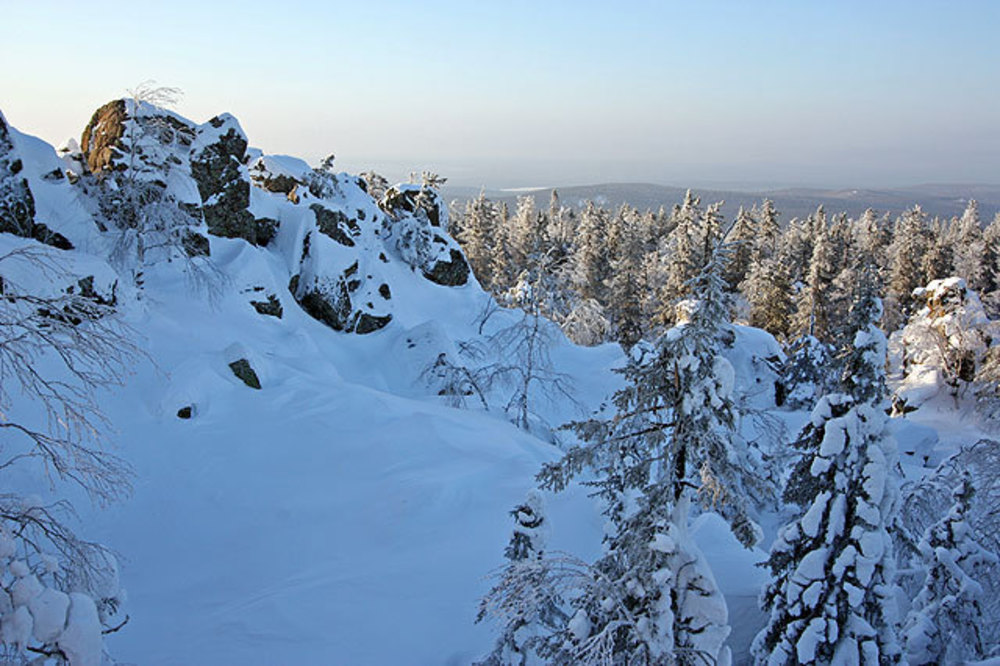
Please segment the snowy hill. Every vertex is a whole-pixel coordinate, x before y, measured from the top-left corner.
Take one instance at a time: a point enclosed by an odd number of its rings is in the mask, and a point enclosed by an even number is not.
[[[466,663],[489,649],[491,629],[472,621],[490,569],[498,565],[509,532],[507,512],[532,485],[537,468],[559,451],[508,423],[497,392],[495,409],[454,409],[426,371],[443,352],[461,361],[458,343],[480,337],[478,317],[491,299],[477,287],[456,244],[443,231],[446,213],[431,190],[406,184],[388,190],[381,209],[354,176],[313,171],[297,160],[238,150],[246,142],[236,120],[227,115],[200,125],[150,106],[135,114],[158,134],[133,129],[128,107],[113,103],[96,114],[86,135],[133,137],[144,146],[137,178],[161,189],[156,195],[181,211],[202,208],[185,230],[203,241],[148,242],[146,260],[115,256],[123,240],[102,232],[101,170],[110,169],[122,191],[130,185],[113,170],[134,156],[95,141],[82,152],[64,151],[78,183],[55,177],[67,166],[50,147],[5,125],[5,160],[21,164],[2,181],[4,200],[25,200],[25,177],[35,225],[12,230],[51,242],[56,232],[77,273],[97,275],[98,292],[117,295],[118,309],[147,355],[121,390],[101,396],[101,405],[115,429],[116,452],[135,468],[133,497],[104,511],[80,502],[82,531],[120,553],[130,623],[106,640],[111,655],[125,663]],[[571,370],[580,405],[597,406],[621,353],[614,345],[589,351],[563,342],[552,353],[561,367]],[[601,528],[596,509],[569,496],[554,503],[554,515],[564,514],[566,546],[590,543]],[[582,407],[549,406],[537,395],[545,419],[555,424],[582,414]],[[197,164],[214,147],[234,153],[199,181]],[[261,383],[258,391],[244,384],[228,365],[246,358]],[[498,312],[485,329],[515,322],[514,313]],[[156,118],[166,119],[173,136],[160,140]],[[27,242],[4,233],[4,251]]]
[[[555,326],[543,321],[548,359],[571,395],[560,397],[545,382],[527,383],[528,428],[512,425],[515,385],[497,369],[518,363],[517,348],[503,343],[527,315],[500,307],[481,289],[457,243],[447,235],[447,209],[433,182],[380,187],[352,175],[252,148],[237,120],[226,113],[200,124],[149,104],[120,99],[98,109],[81,138],[59,150],[14,129],[0,116],[0,256],[26,249],[47,253],[59,271],[37,272],[0,257],[4,289],[16,284],[40,294],[73,294],[116,313],[141,352],[120,387],[103,387],[98,402],[113,429],[114,452],[134,469],[132,496],[105,508],[91,504],[79,489],[50,484],[42,472],[13,477],[17,490],[39,494],[46,503],[66,494],[78,508],[80,533],[115,550],[124,591],[109,589],[129,622],[104,638],[114,663],[157,664],[468,664],[488,653],[496,637],[491,626],[472,622],[511,533],[510,509],[523,500],[542,464],[558,459],[574,438],[559,425],[605,409],[626,357],[617,344],[586,348],[570,344]],[[792,458],[782,447],[808,418],[807,412],[778,409],[780,345],[765,331],[736,325],[724,351],[742,415],[736,429],[777,469]],[[747,663],[749,643],[765,621],[756,601],[767,575],[758,564],[787,510],[756,513],[767,538],[753,550],[740,546],[723,520],[710,511],[697,514],[690,529],[728,602],[734,662]],[[592,561],[599,553],[606,519],[586,487],[547,495],[550,548]],[[948,413],[928,410],[892,423],[910,479],[981,431],[936,437],[952,426]],[[29,397],[11,396],[4,416],[41,420]],[[494,381],[475,383],[468,378],[492,369]],[[59,365],[42,354],[40,368]]]

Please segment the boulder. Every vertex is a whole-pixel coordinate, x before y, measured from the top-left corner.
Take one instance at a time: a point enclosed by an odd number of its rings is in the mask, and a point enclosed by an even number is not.
[[[236,120],[227,113],[212,119],[198,129],[198,139],[191,157],[191,173],[196,183],[203,205],[202,209],[209,232],[218,236],[233,238],[242,238],[254,244],[266,245],[274,234],[268,232],[269,224],[262,228],[248,209],[250,202],[250,179],[243,164],[247,148],[247,140]]]
[[[458,250],[451,248],[449,260],[439,260],[433,264],[430,270],[424,272],[424,276],[431,281],[444,286],[460,286],[467,283],[470,272],[470,268],[463,254]]]
[[[228,364],[235,376],[250,388],[261,390],[261,385],[258,376],[246,358],[241,358]]]

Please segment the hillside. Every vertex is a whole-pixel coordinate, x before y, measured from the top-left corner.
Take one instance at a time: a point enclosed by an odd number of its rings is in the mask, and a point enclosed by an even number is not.
[[[455,368],[476,373],[525,363],[499,333],[521,330],[528,314],[499,307],[480,286],[458,244],[448,236],[448,209],[433,183],[391,185],[378,192],[360,177],[252,148],[237,119],[225,113],[199,124],[153,105],[121,99],[98,109],[78,144],[59,150],[16,130],[0,115],[0,254],[27,248],[48,254],[59,272],[19,271],[0,260],[5,284],[58,295],[78,288],[118,317],[140,352],[119,387],[104,387],[98,397],[116,452],[133,470],[131,495],[105,508],[89,503],[80,488],[51,482],[44,472],[8,473],[7,483],[48,503],[66,495],[77,507],[79,532],[114,549],[121,587],[107,592],[122,603],[104,645],[115,664],[468,664],[488,653],[497,635],[489,623],[474,624],[479,600],[489,589],[512,531],[511,509],[526,496],[542,463],[558,460],[576,438],[560,425],[608,409],[608,398],[621,384],[626,355],[616,343],[584,348],[570,343],[555,325],[541,319],[546,357],[536,372],[558,374],[570,396],[561,396],[544,380],[528,384],[526,428],[514,427],[517,384],[493,373],[494,381],[471,386]],[[786,444],[810,417],[805,409],[779,408],[781,347],[770,333],[734,325],[724,345],[725,388],[742,410],[735,432],[771,466],[790,462]],[[765,621],[756,600],[767,575],[758,565],[790,509],[771,504],[752,512],[765,538],[753,548],[742,548],[713,507],[695,512],[690,530],[726,599],[735,663],[747,663],[750,641]],[[599,555],[607,520],[587,486],[576,484],[560,494],[547,493],[550,549],[591,561]],[[952,415],[943,409],[893,421],[907,471],[914,478],[980,430],[953,431]],[[39,420],[29,395],[12,395],[4,416]],[[57,359],[41,355],[39,368],[57,373]],[[926,445],[919,452],[904,445],[918,435]]]

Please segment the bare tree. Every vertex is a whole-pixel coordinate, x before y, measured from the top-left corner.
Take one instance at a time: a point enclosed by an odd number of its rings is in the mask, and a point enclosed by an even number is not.
[[[0,584],[14,604],[0,609],[0,621],[17,623],[16,614],[35,614],[34,599],[44,594],[67,607],[66,621],[46,634],[35,625],[34,634],[3,634],[4,649],[27,650],[68,660],[72,664],[88,662],[95,639],[99,648],[102,621],[107,627],[118,609],[116,574],[114,557],[102,546],[80,538],[69,525],[75,513],[71,503],[56,496],[71,485],[83,490],[95,503],[106,504],[131,493],[129,465],[103,448],[109,425],[97,399],[101,391],[122,382],[134,360],[142,354],[115,313],[114,294],[99,294],[91,276],[80,279],[62,268],[56,252],[33,245],[20,245],[0,256],[0,481],[6,490],[0,496]],[[44,480],[36,495],[29,486],[32,478]],[[33,289],[22,287],[18,276],[30,276]],[[74,642],[73,635],[84,636],[91,647]],[[74,631],[63,631],[76,623]]]

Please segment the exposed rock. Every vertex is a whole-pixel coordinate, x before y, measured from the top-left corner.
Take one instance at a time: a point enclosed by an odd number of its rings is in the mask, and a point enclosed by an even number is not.
[[[250,304],[255,308],[257,312],[261,314],[275,317],[280,319],[283,315],[283,309],[280,301],[275,294],[267,294],[267,301],[250,301]]]
[[[447,226],[447,210],[438,192],[432,187],[404,184],[390,188],[378,204],[388,215],[383,224],[388,237],[394,239],[395,249],[400,257],[413,268],[418,269],[430,281],[446,286],[459,286],[467,283],[470,270],[468,263],[456,242],[446,236],[443,228]]]
[[[82,134],[81,147],[85,160],[85,165],[91,173],[98,174],[113,167],[114,160],[122,156],[121,141],[126,129],[125,122],[128,118],[125,100],[119,99],[110,102],[97,109]]]
[[[244,382],[248,387],[256,389],[261,389],[261,385],[258,377],[247,359],[242,358],[230,363],[229,367],[237,378]]]
[[[35,200],[24,172],[24,164],[16,153],[10,131],[2,114],[0,114],[0,231],[35,240],[63,250],[73,249],[72,243],[62,235],[53,231],[43,224],[36,222]]]
[[[193,415],[193,406],[189,405],[181,408],[177,411],[177,417],[181,419],[191,419]]]
[[[208,238],[198,233],[188,231],[182,239],[182,246],[185,252],[189,257],[204,256],[210,256],[210,243]]]
[[[345,282],[339,281],[331,290],[323,290],[318,287],[306,290],[300,295],[295,298],[305,311],[311,316],[338,331],[350,331],[353,324],[351,299]]]
[[[443,204],[439,195],[431,188],[408,184],[394,186],[388,189],[378,204],[382,209],[395,217],[399,217],[401,211],[416,215],[420,213],[424,214],[431,225],[435,227],[441,226]]]
[[[255,244],[261,246],[267,246],[276,234],[279,226],[279,222],[273,219],[264,217],[266,218],[258,218],[254,220],[254,228]]]
[[[265,177],[260,179],[254,178],[258,185],[267,191],[271,192],[289,194],[295,190],[300,183],[292,177],[281,174],[270,178]]]
[[[309,207],[314,213],[319,231],[340,244],[350,247],[355,245],[354,239],[360,235],[360,229],[356,221],[351,219],[341,211],[333,211],[319,204],[313,204]]]
[[[247,140],[235,119],[227,115],[212,118],[208,124],[213,130],[199,129],[199,140],[205,144],[196,148],[191,159],[191,172],[196,182],[203,205],[203,214],[210,233],[224,237],[245,239],[254,244],[265,245],[274,236],[269,224],[261,225],[248,210],[250,202],[250,182],[243,165],[247,148]]]
[[[434,264],[430,271],[424,272],[424,276],[431,281],[444,286],[460,286],[467,283],[470,272],[469,265],[461,252],[455,249],[450,249],[450,261],[439,261]]]
[[[378,330],[386,326],[392,319],[391,315],[387,315],[380,317],[373,316],[366,313],[361,313],[354,331],[359,334],[367,334]]]

